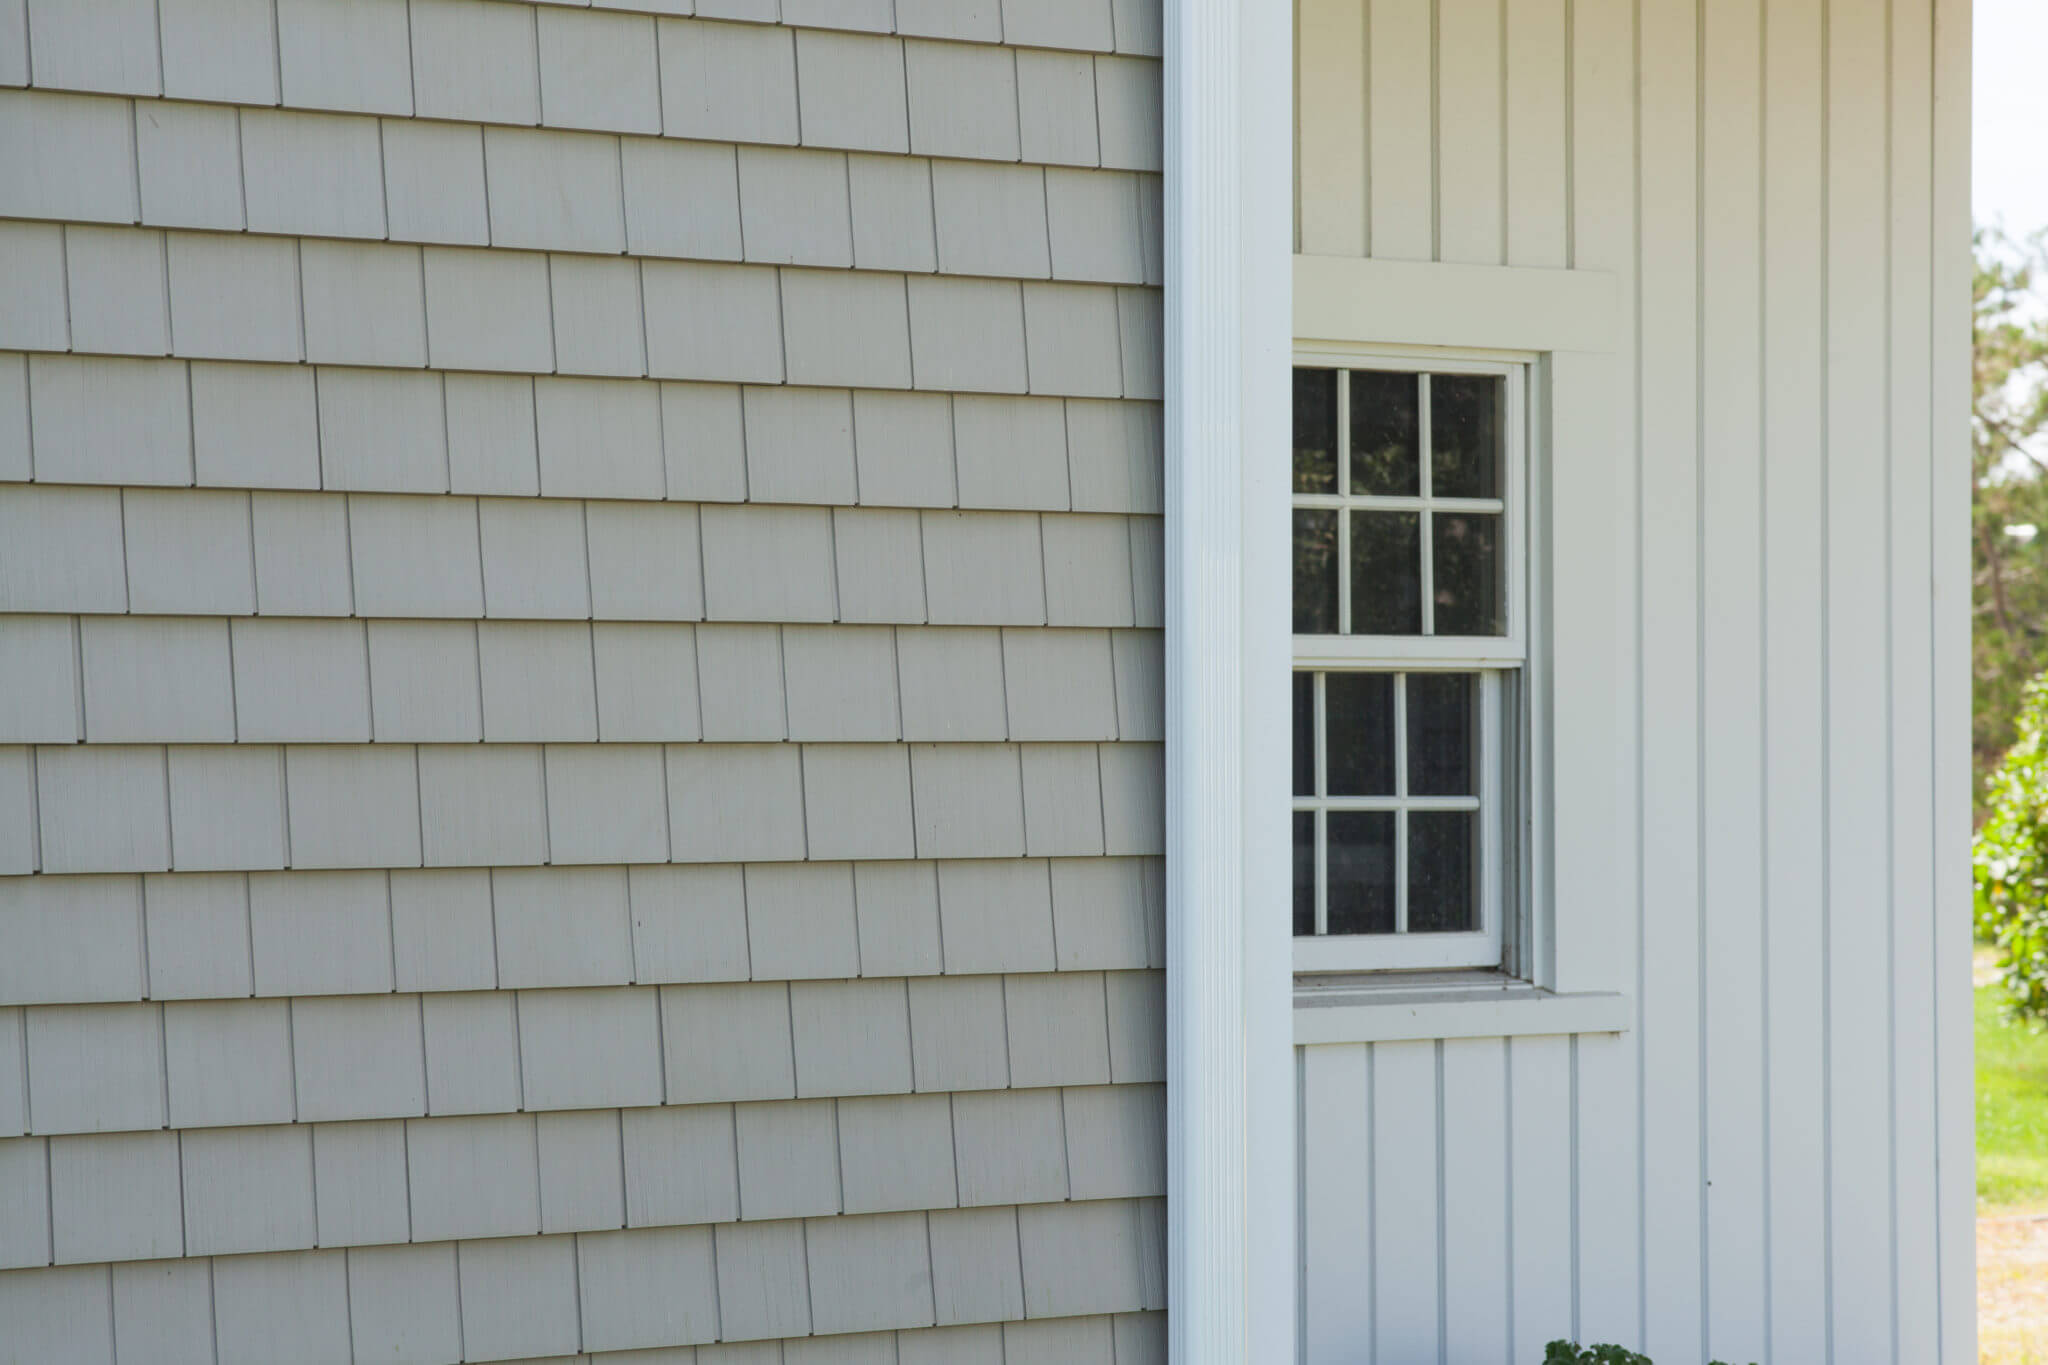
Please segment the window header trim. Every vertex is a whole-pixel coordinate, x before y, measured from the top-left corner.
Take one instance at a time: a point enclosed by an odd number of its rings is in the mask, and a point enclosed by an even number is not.
[[[1316,342],[1472,347],[1476,342],[1503,351],[1612,353],[1619,334],[1618,293],[1613,275],[1601,271],[1465,265],[1297,255],[1293,259],[1293,314],[1297,355],[1314,351]]]

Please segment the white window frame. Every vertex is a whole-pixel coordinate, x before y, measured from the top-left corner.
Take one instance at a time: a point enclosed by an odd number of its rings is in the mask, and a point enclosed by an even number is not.
[[[1463,352],[1413,347],[1296,346],[1295,368],[1409,373],[1418,377],[1418,494],[1363,495],[1350,492],[1350,383],[1336,383],[1337,491],[1332,494],[1291,493],[1290,507],[1338,509],[1339,630],[1351,624],[1350,516],[1352,508],[1417,511],[1423,635],[1293,635],[1293,671],[1395,673],[1396,797],[1292,797],[1289,811],[1467,809],[1479,811],[1479,927],[1470,933],[1407,933],[1406,820],[1397,820],[1395,907],[1397,933],[1327,936],[1327,820],[1316,819],[1316,935],[1293,937],[1293,963],[1298,975],[1434,969],[1501,969],[1510,928],[1518,941],[1527,903],[1526,764],[1520,755],[1530,741],[1526,678],[1530,637],[1529,558],[1538,528],[1530,523],[1528,490],[1535,451],[1529,401],[1532,354]],[[1420,798],[1407,795],[1404,675],[1434,671],[1477,674],[1480,738],[1473,798]],[[1501,497],[1492,499],[1438,499],[1431,490],[1429,388],[1431,374],[1477,374],[1503,380]],[[1505,633],[1494,637],[1434,636],[1432,615],[1432,511],[1478,511],[1501,516]],[[1325,678],[1315,684],[1317,734],[1326,734]],[[1325,791],[1325,743],[1315,744],[1316,789]]]
[[[1630,732],[1622,692],[1630,669],[1623,646],[1630,557],[1616,503],[1628,485],[1624,370],[1615,348],[1622,321],[1614,278],[1594,271],[1300,256],[1293,257],[1294,356],[1413,357],[1424,367],[1460,359],[1518,365],[1526,379],[1522,511],[1527,531],[1519,556],[1526,607],[1521,633],[1526,656],[1519,687],[1521,797],[1514,818],[1522,841],[1519,913],[1505,913],[1500,970],[1297,971],[1293,981],[1297,1044],[1612,1031],[1630,1026],[1632,966],[1617,949],[1629,891],[1615,877],[1612,841],[1627,824]],[[1277,746],[1291,709],[1266,731]],[[1275,904],[1271,913],[1291,927],[1291,914]]]

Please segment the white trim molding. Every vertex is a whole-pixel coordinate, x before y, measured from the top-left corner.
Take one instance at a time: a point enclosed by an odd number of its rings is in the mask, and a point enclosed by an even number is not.
[[[1289,868],[1285,726],[1287,722],[1287,613],[1274,607],[1289,590],[1286,460],[1290,335],[1292,55],[1290,11],[1278,0],[1182,0],[1164,7],[1166,591],[1168,1261],[1169,1351],[1173,1365],[1239,1365],[1295,1358],[1294,1119],[1289,922],[1266,912],[1262,888],[1285,886]]]
[[[1300,987],[1294,1001],[1294,1039],[1297,1045],[1624,1032],[1633,1025],[1632,999],[1620,992],[1557,993],[1491,974],[1451,974],[1412,982],[1359,979]]]
[[[1619,319],[1615,280],[1604,272],[1295,255],[1293,259],[1293,333],[1299,346],[1318,341],[1464,347],[1530,352],[1569,351],[1608,352],[1614,349]]]

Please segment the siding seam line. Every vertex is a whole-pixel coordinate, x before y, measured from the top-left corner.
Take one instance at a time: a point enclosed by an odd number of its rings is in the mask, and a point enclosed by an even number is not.
[[[1631,265],[1633,276],[1633,332],[1631,340],[1634,394],[1633,469],[1634,520],[1633,625],[1634,674],[1630,691],[1633,703],[1635,877],[1635,957],[1636,999],[1643,1002],[1646,977],[1645,925],[1647,835],[1643,795],[1647,777],[1643,754],[1646,708],[1643,697],[1646,596],[1643,587],[1645,541],[1643,357],[1643,73],[1642,0],[1632,0],[1631,25],[1632,67],[1632,104]],[[1638,1345],[1646,1341],[1649,1321],[1648,1278],[1648,1220],[1647,1106],[1642,1102],[1647,1088],[1647,1047],[1640,1037],[1636,1049],[1636,1178]]]
[[[1447,1197],[1448,1169],[1446,1163],[1445,1122],[1445,1039],[1436,1039],[1433,1043],[1434,1136],[1436,1177],[1435,1182],[1435,1268],[1437,1365],[1448,1365],[1448,1236]],[[1432,0],[1432,25],[1434,29],[1437,7],[1436,0]]]
[[[1430,261],[1442,261],[1442,143],[1441,0],[1429,0],[1429,108],[1430,124],[1427,150],[1430,164],[1429,205],[1430,213]],[[1442,1335],[1439,1331],[1439,1356],[1441,1361]]]
[[[72,615],[69,619],[69,631],[73,669],[74,736],[78,742],[83,743],[87,740],[87,716],[85,704],[85,689],[83,647],[83,621],[80,615]]]
[[[1372,256],[1373,221],[1372,216],[1373,153],[1371,137],[1373,121],[1371,103],[1373,0],[1361,0],[1361,73],[1365,90],[1360,106],[1360,165],[1362,181],[1360,228],[1361,235],[1360,256]],[[1501,0],[1504,13],[1507,0]]]
[[[1577,268],[1576,159],[1577,108],[1576,99],[1576,43],[1577,39],[1576,0],[1564,0],[1563,80],[1564,84],[1563,112],[1564,124],[1563,164],[1564,186],[1564,232],[1565,264],[1567,268]]]
[[[1367,1344],[1367,1365],[1379,1365],[1378,1223],[1377,1214],[1379,1175],[1376,1162],[1378,1149],[1376,1080],[1378,1044],[1366,1044],[1364,1093],[1367,1194],[1365,1217],[1367,1318],[1375,1325]]]
[[[153,998],[150,977],[150,965],[148,923],[146,911],[146,887],[142,877],[136,876],[134,881],[139,967],[141,974],[141,998],[147,1000]]]
[[[207,1276],[209,1328],[210,1343],[214,1365],[219,1365],[219,1320],[214,1257],[208,1257],[205,1261]]]
[[[1835,1363],[1834,1186],[1832,987],[1833,892],[1832,787],[1833,727],[1825,712],[1832,687],[1831,557],[1832,553],[1831,404],[1833,387],[1832,346],[1833,253],[1830,249],[1833,211],[1833,128],[1832,0],[1820,0],[1819,202],[1820,290],[1819,442],[1820,636],[1820,699],[1824,713],[1820,733],[1820,793],[1821,1031],[1822,1189],[1824,1361]]]
[[[1503,1185],[1504,1236],[1503,1241],[1505,1323],[1509,1352],[1511,1357],[1517,1333],[1516,1311],[1516,1218],[1514,1143],[1514,1036],[1501,1038],[1503,1120],[1501,1134]]]
[[[1568,1172],[1570,1191],[1570,1321],[1574,1340],[1583,1340],[1582,1323],[1582,1300],[1584,1284],[1581,1233],[1581,1136],[1580,1035],[1574,1034],[1568,1037],[1569,1092],[1568,1135],[1571,1157]]]
[[[1511,223],[1509,186],[1512,136],[1508,98],[1510,29],[1507,16],[1509,0],[1498,0],[1496,24],[1499,39],[1496,81],[1498,184],[1498,231],[1496,264],[1507,265],[1510,260]],[[1633,73],[1639,78],[1639,69]]]
[[[170,744],[158,746],[162,784],[163,806],[163,823],[165,839],[165,871],[176,867],[175,847],[175,825],[171,803],[171,784],[169,762]]]
[[[46,1218],[46,1264],[56,1265],[56,1255],[54,1207],[54,1161],[49,1139],[44,1136],[41,1140],[45,1159],[45,1180],[42,1192]],[[26,1065],[26,1010],[23,1014],[23,1060]]]
[[[1884,412],[1884,669],[1885,844],[1890,849],[1897,833],[1896,673],[1894,501],[1895,441],[1892,392],[1896,379],[1894,283],[1895,257],[1894,225],[1896,92],[1894,85],[1894,0],[1884,0],[1884,177],[1883,257],[1885,266],[1883,371],[1886,396]],[[1897,868],[1890,862],[1885,880],[1886,1160],[1888,1179],[1889,1327],[1892,1365],[1899,1365],[1899,1191],[1897,1081]]]
[[[1938,775],[1940,750],[1937,702],[1942,694],[1935,660],[1938,656],[1938,595],[1933,586],[1939,541],[1933,531],[1941,500],[1934,495],[1939,468],[1934,377],[1930,374],[1928,416],[1929,469],[1926,503],[1929,526],[1928,694],[1931,716],[1928,744],[1930,782]],[[1928,962],[1932,1031],[1930,1092],[1940,1096],[1942,1018],[1938,944],[1940,940],[1939,843],[1930,830],[1930,889],[1937,913],[1930,916]],[[1944,0],[1931,0],[1928,11],[1929,42],[1927,46],[1929,115],[1928,167],[1930,188],[1938,189],[1942,182],[1938,110],[1941,68],[1938,36]],[[1942,1288],[1947,1273],[1944,1264],[1945,1239],[1940,1235],[1943,1125],[1933,1124],[1935,1235],[1935,1339],[1938,1351],[1947,1334],[1947,1297]],[[1936,205],[1938,194],[1929,194],[1927,205],[1930,263],[1927,283],[1930,351],[1939,332],[1941,312],[1936,267],[1944,235]]]
[[[240,231],[247,232],[249,220],[243,109],[238,106],[234,108],[235,145],[235,165],[241,224]],[[169,293],[168,232],[166,238],[166,289]],[[282,90],[280,57],[279,89]],[[138,151],[138,175],[139,171],[139,155]]]
[[[342,1278],[344,1294],[344,1326],[350,1361],[355,1360],[353,1297],[352,1256],[345,1250],[342,1254]],[[317,1196],[316,1192],[316,1226],[317,1230]]]
[[[1759,264],[1757,310],[1758,332],[1757,363],[1758,404],[1756,492],[1759,560],[1757,619],[1759,675],[1758,725],[1758,942],[1759,952],[1761,1165],[1762,1321],[1760,1329],[1766,1365],[1775,1360],[1775,1288],[1774,1284],[1772,1080],[1771,889],[1770,603],[1769,599],[1771,508],[1768,492],[1769,440],[1771,411],[1769,306],[1771,275],[1769,196],[1770,134],[1769,0],[1758,0],[1758,141],[1757,172]]]
[[[1708,847],[1710,785],[1708,781],[1708,564],[1707,415],[1707,250],[1707,159],[1708,75],[1707,0],[1693,0],[1693,158],[1693,386],[1694,680],[1694,855],[1698,878],[1694,896],[1695,1027],[1696,1033],[1695,1131],[1696,1193],[1698,1212],[1698,1338],[1700,1359],[1710,1359],[1712,1328],[1712,1226],[1710,1117],[1710,1064],[1708,922],[1713,876]]]

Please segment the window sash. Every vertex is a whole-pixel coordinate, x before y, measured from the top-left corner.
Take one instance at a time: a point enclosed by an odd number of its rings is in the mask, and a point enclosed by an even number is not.
[[[1338,642],[1370,641],[1375,649],[1356,658],[1448,657],[1526,660],[1528,485],[1528,367],[1523,363],[1428,355],[1405,355],[1297,349],[1293,367],[1338,371],[1336,389],[1337,493],[1290,493],[1290,509],[1337,511],[1337,553],[1338,635],[1293,637],[1297,662],[1307,651],[1320,657],[1335,657],[1327,649]],[[1494,499],[1433,497],[1429,381],[1431,373],[1490,376],[1504,380],[1502,420],[1502,497]],[[1352,511],[1407,511],[1417,513],[1422,634],[1397,636],[1358,636],[1347,633],[1352,620],[1351,527]],[[1500,515],[1504,633],[1491,636],[1437,636],[1434,630],[1434,514],[1460,512]],[[1420,496],[1351,493],[1351,386],[1341,376],[1359,370],[1412,374],[1418,377],[1417,431]]]
[[[1502,966],[1504,943],[1519,940],[1528,878],[1528,812],[1520,790],[1527,779],[1524,731],[1528,689],[1531,535],[1529,435],[1531,414],[1526,363],[1421,354],[1391,354],[1301,349],[1293,357],[1296,367],[1337,371],[1337,493],[1290,493],[1290,507],[1338,511],[1338,629],[1351,625],[1350,511],[1407,511],[1419,514],[1423,634],[1390,636],[1341,634],[1292,637],[1294,671],[1467,672],[1479,675],[1480,741],[1478,794],[1473,797],[1293,797],[1290,810],[1315,814],[1316,935],[1293,938],[1294,969],[1300,974]],[[1428,374],[1494,375],[1504,380],[1500,498],[1434,498]],[[1478,928],[1472,932],[1406,933],[1408,909],[1406,811],[1478,810]],[[1396,811],[1396,933],[1327,936],[1328,895],[1327,816],[1346,809]],[[1491,514],[1500,516],[1504,633],[1494,636],[1434,636],[1434,512]],[[1418,495],[1354,494],[1351,490],[1351,384],[1342,376],[1357,369],[1418,374]],[[1316,790],[1327,790],[1324,684],[1316,684]],[[1405,715],[1397,713],[1397,762],[1406,767]],[[1396,791],[1407,788],[1404,771]]]
[[[1500,670],[1477,671],[1478,751],[1473,757],[1477,780],[1470,796],[1409,795],[1406,679],[1395,680],[1393,719],[1396,794],[1373,796],[1328,796],[1327,672],[1348,670],[1319,670],[1314,685],[1314,794],[1291,797],[1291,812],[1314,814],[1315,935],[1293,938],[1296,972],[1497,965],[1509,899],[1504,864],[1514,843],[1505,796],[1506,715],[1507,689]],[[1478,847],[1475,854],[1477,929],[1467,932],[1409,932],[1408,813],[1419,811],[1461,811],[1477,813]],[[1394,933],[1366,935],[1328,935],[1329,878],[1328,814],[1349,811],[1394,811]]]

